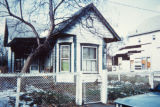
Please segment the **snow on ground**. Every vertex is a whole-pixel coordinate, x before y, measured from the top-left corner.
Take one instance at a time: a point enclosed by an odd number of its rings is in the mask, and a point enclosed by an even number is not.
[[[0,97],[0,106],[3,107],[13,107],[7,102],[9,101],[9,97]]]
[[[3,107],[12,107],[9,103],[10,97],[16,97],[16,93],[15,89],[7,89],[9,90],[4,90],[0,91],[0,106]]]
[[[13,107],[9,102],[12,100],[10,99],[14,99],[15,101],[17,93],[16,92],[16,88],[12,88],[14,89],[10,89],[0,90],[0,107]],[[25,93],[32,93],[34,91],[38,92],[42,92],[44,90],[36,88],[33,86],[27,86],[26,89],[27,92]],[[29,104],[31,102],[27,102],[27,104],[25,101],[21,101],[19,102],[22,107],[30,107]],[[23,95],[24,93],[25,92],[21,92],[20,95]],[[14,101],[11,102],[16,103]]]

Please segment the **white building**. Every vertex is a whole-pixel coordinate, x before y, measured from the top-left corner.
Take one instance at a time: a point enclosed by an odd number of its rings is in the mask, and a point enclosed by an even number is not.
[[[158,61],[160,60],[160,47],[159,49],[160,45],[160,30],[154,30],[156,31],[142,33],[140,34],[133,35],[128,37],[128,41],[129,45],[136,45],[138,46],[139,44],[139,48],[135,49],[135,51],[139,51],[138,53],[130,54],[131,67],[131,71],[137,70],[154,71],[159,71],[160,69],[160,65]],[[133,52],[133,49],[132,50]]]
[[[121,47],[117,53],[116,53],[118,65],[117,63],[117,69],[124,72],[125,71],[160,71],[160,62],[159,64],[160,56],[160,27],[158,22],[160,22],[159,19],[159,17],[155,17],[146,21],[139,26],[136,31],[131,34],[127,37],[127,41],[125,45]],[[122,60],[125,58],[123,57],[127,57],[130,59],[126,60]],[[118,69],[119,68],[121,69]]]

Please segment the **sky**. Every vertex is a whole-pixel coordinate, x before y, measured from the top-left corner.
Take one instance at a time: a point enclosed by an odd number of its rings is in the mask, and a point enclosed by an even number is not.
[[[105,3],[103,3],[104,5],[99,9],[101,10],[103,15],[108,21],[120,36],[123,37],[127,35],[131,32],[135,31],[137,27],[138,26],[145,21],[149,19],[158,15],[160,15],[160,0],[105,0]]]
[[[131,32],[136,30],[137,26],[144,22],[146,20],[155,16],[160,15],[160,0],[100,0],[100,3],[98,7],[97,7],[100,11],[102,14],[115,30],[118,34],[120,37],[124,37],[130,33]],[[4,20],[0,20],[0,34],[2,35],[4,32]]]

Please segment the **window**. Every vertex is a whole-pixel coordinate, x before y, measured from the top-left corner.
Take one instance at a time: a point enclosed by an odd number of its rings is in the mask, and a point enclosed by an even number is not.
[[[151,65],[151,61],[150,57],[147,57],[147,69],[150,69]]]
[[[38,67],[39,63],[38,59],[34,59],[30,67],[30,70],[33,71],[38,71],[39,69],[39,65]]]
[[[34,65],[32,65],[31,68],[31,70],[38,70],[38,66]]]
[[[145,70],[146,68],[146,60],[142,60],[142,70]]]
[[[82,46],[82,71],[97,71],[97,47],[93,46]]]
[[[156,39],[155,35],[153,35],[152,40],[155,40]]]
[[[141,43],[141,39],[139,37],[138,42],[139,43]]]
[[[70,71],[70,45],[60,45],[60,71]]]

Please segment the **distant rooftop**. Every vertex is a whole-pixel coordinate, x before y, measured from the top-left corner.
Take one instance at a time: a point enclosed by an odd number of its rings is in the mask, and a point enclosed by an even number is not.
[[[137,28],[138,29],[136,29],[132,32],[130,32],[129,37],[138,36],[150,33],[159,32],[160,30],[160,15],[153,17],[146,20],[144,20],[144,22],[140,24]]]

